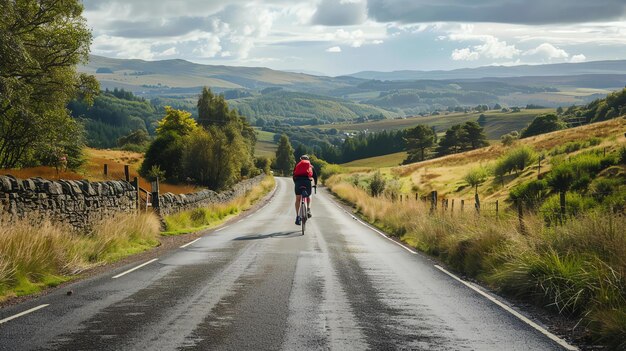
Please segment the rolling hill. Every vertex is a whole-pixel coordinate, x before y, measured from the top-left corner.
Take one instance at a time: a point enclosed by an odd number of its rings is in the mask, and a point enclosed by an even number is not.
[[[410,70],[405,70],[388,72],[368,71],[359,72],[348,75],[352,77],[370,80],[410,80],[433,79],[473,79],[484,78],[538,76],[568,76],[598,74],[606,74],[608,75],[619,74],[623,75],[626,71],[626,60],[610,60],[608,61],[599,61],[576,63],[569,63],[534,65],[502,66],[487,66],[475,68],[466,68],[447,71],[441,70],[428,71]]]

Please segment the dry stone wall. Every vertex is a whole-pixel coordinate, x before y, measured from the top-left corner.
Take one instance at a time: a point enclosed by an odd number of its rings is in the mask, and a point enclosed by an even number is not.
[[[166,193],[159,196],[159,211],[161,216],[165,216],[179,212],[217,203],[225,203],[243,195],[257,185],[264,179],[265,175],[259,175],[259,176],[243,181],[235,185],[232,189],[218,193],[211,190],[204,190],[194,193],[177,195],[170,193]]]
[[[0,176],[0,222],[19,218],[40,219],[47,218],[69,224],[77,228],[83,228],[96,221],[117,213],[129,213],[137,210],[137,192],[130,183],[123,181],[90,182],[86,180],[76,181],[63,180],[55,181],[46,180],[41,178],[32,178],[23,180],[10,176]]]

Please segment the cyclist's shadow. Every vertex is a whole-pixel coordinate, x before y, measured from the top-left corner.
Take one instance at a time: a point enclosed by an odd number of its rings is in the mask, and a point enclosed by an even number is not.
[[[245,240],[254,240],[274,238],[293,238],[302,236],[301,231],[297,230],[298,231],[285,231],[266,234],[260,234],[243,236],[232,239],[234,240],[242,241]]]

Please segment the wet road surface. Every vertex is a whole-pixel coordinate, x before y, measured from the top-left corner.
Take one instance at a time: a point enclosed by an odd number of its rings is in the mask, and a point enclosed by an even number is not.
[[[415,254],[368,228],[337,206],[325,190],[320,189],[313,201],[313,217],[307,224],[307,232],[303,237],[294,222],[292,185],[290,179],[278,178],[276,194],[268,205],[239,221],[204,236],[199,240],[119,277],[113,277],[135,267],[138,263],[83,281],[20,305],[0,309],[0,350],[339,350],[562,350],[562,346],[483,296],[435,267],[435,263],[419,254]],[[19,313],[40,307],[40,309],[4,322]],[[69,288],[75,292],[70,296],[64,294]]]

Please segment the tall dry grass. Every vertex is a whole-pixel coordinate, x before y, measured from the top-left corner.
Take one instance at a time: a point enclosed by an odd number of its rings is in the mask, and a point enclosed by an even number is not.
[[[4,223],[0,229],[0,300],[13,296],[18,296],[33,293],[47,286],[53,286],[70,278],[81,271],[92,266],[114,261],[130,254],[145,250],[158,244],[159,220],[152,214],[121,214],[95,224],[88,233],[81,233],[66,225],[47,221],[35,224],[27,220],[16,220]]]
[[[371,197],[364,189],[335,177],[326,183],[336,195],[352,204],[364,218],[414,247],[436,257],[458,272],[479,279],[493,288],[504,293],[531,300],[556,312],[581,319],[581,324],[590,334],[611,347],[618,349],[626,348],[626,231],[626,217],[597,212],[592,212],[572,219],[561,226],[546,227],[543,218],[527,214],[524,221],[524,231],[520,230],[519,222],[515,215],[504,215],[499,218],[479,216],[470,211],[463,213],[436,212],[431,214],[427,205],[419,201],[395,202],[385,197]]]

